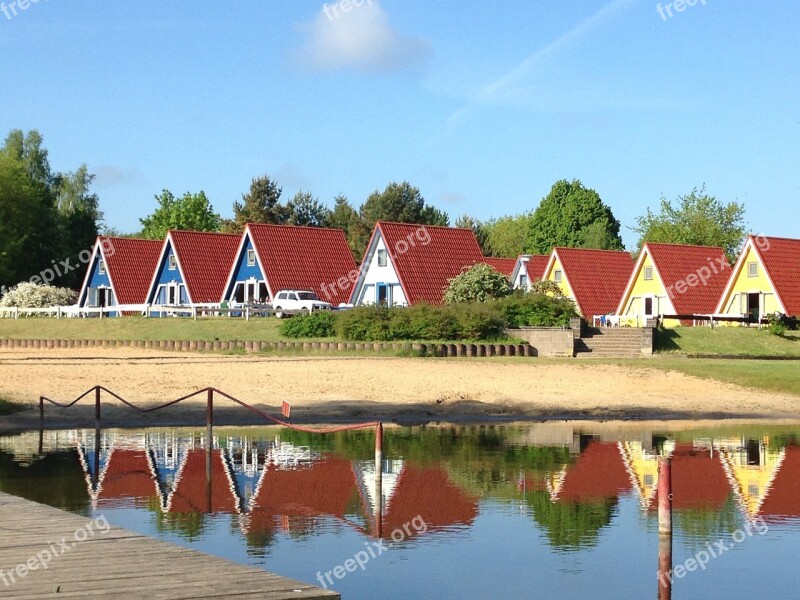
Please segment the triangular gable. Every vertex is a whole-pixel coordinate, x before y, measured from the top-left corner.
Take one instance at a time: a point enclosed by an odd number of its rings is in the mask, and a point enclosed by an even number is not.
[[[163,242],[161,252],[152,278],[147,297],[147,303],[151,304],[155,302],[155,297],[157,293],[159,285],[168,281],[165,278],[165,271],[168,271],[168,257],[174,254],[176,262],[175,277],[169,278],[169,282],[173,282],[180,283],[186,286],[186,280],[181,263],[181,259],[175,249],[171,234],[173,232],[168,232],[167,236]],[[186,291],[189,304],[193,301],[187,286]]]
[[[264,280],[263,270],[261,266],[261,260],[258,254],[258,250],[253,242],[249,228],[246,226],[239,243],[231,270],[226,282],[223,299],[229,299],[233,293],[237,282],[253,280]],[[247,256],[250,250],[254,251],[256,256],[255,265],[251,266],[247,264]],[[270,299],[274,297],[275,290],[270,289],[268,280],[266,283]]]
[[[529,286],[534,281],[543,279],[545,275],[545,269],[547,268],[550,258],[548,255],[520,255],[516,260],[515,265],[510,277],[513,285],[516,285],[521,271],[524,266],[528,281]]]
[[[563,264],[558,254],[557,249],[554,248],[550,255],[546,266],[543,271],[542,280],[551,280],[551,276],[555,270],[560,270],[562,275],[562,287],[566,296],[572,299],[575,303],[579,313],[583,314],[582,310],[575,293],[571,285]]]
[[[98,276],[103,279],[102,283],[108,285],[114,292],[114,296],[117,296],[110,274],[108,267],[108,262],[104,256],[104,250],[106,245],[102,236],[98,236],[96,240],[80,292],[78,302],[79,306],[85,306],[88,300],[87,294],[91,283],[98,275],[99,262],[102,260],[106,266],[106,274]]]

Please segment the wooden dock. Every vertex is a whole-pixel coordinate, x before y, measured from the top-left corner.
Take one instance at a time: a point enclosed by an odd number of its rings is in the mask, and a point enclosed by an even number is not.
[[[336,593],[295,581],[252,567],[241,565],[115,527],[106,528],[106,520],[86,518],[0,492],[0,597],[18,600],[49,598],[80,598],[171,599],[209,598],[264,599],[332,599],[340,596]]]

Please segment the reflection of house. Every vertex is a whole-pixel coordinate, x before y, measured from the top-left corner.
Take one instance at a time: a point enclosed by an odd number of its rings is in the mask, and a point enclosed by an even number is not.
[[[565,467],[550,479],[548,486],[552,500],[563,502],[592,502],[615,499],[620,495],[630,491],[631,484],[618,443],[590,441],[573,464]]]
[[[517,258],[511,274],[511,280],[513,287],[524,290],[528,290],[533,282],[543,279],[544,271],[549,260],[549,256],[543,255],[522,255]]]
[[[759,514],[767,520],[772,520],[787,517],[800,517],[800,446],[787,446],[782,452],[783,458],[774,477],[760,508]]]
[[[750,235],[734,267],[729,280],[714,312],[731,316],[747,316],[758,318],[762,315],[778,312],[791,316],[800,316],[800,239],[791,239]]]
[[[655,497],[658,483],[658,464],[659,454],[653,451],[646,450],[641,442],[634,441],[632,442],[619,442],[620,450],[631,482],[639,498],[641,506],[646,509],[651,503]],[[664,454],[668,455],[672,448],[672,443],[669,448],[665,448]]]
[[[724,444],[720,450],[723,465],[735,495],[743,511],[748,518],[753,518],[761,512],[763,502],[769,496],[776,476],[781,468],[785,455],[785,450],[777,451],[771,450],[762,440],[750,439],[743,444],[739,443],[734,446]]]
[[[103,508],[129,504],[131,500],[138,505],[147,505],[148,501],[154,498],[158,498],[161,505],[161,493],[157,476],[150,452],[144,449],[111,449],[100,475],[95,498],[97,508]]]
[[[324,301],[335,305],[348,301],[352,290],[357,268],[343,231],[336,229],[282,225],[248,224],[241,238],[237,252],[225,286],[225,299],[239,303],[268,302],[281,290],[291,289],[313,291]]]
[[[362,262],[359,275],[350,302],[355,305],[378,304],[390,306],[404,306],[422,303],[440,304],[449,280],[460,274],[464,268],[486,262],[473,231],[468,229],[413,224],[377,222]]]
[[[617,314],[636,319],[641,325],[648,319],[668,315],[708,315],[713,313],[730,275],[730,267],[722,248],[700,246],[652,243],[646,243],[642,249],[630,279],[617,309]],[[680,320],[665,320],[666,325],[680,325]]]
[[[223,296],[225,285],[241,236],[236,234],[184,231],[169,231],[164,241],[158,263],[151,280],[147,298],[148,304],[166,305],[173,306],[178,305],[219,303]]]
[[[97,239],[88,268],[79,296],[78,304],[82,307],[107,307],[119,305],[142,304],[146,302],[148,289],[162,248],[162,241],[125,238],[101,237]]]
[[[240,513],[240,502],[225,455],[222,450],[212,450],[211,455],[211,482],[209,487],[207,476],[207,453],[205,449],[194,449],[186,452],[172,489],[167,498],[166,513],[221,513],[236,514]]]
[[[559,247],[553,249],[542,278],[557,283],[567,297],[574,301],[580,314],[590,323],[595,315],[607,315],[615,312],[633,270],[633,260],[629,252]]]
[[[711,448],[697,448],[691,444],[677,443],[671,457],[671,470],[673,501],[673,509],[678,510],[705,509],[721,509],[731,493],[731,489],[722,464],[720,453]],[[650,506],[654,511],[657,507],[657,492]]]

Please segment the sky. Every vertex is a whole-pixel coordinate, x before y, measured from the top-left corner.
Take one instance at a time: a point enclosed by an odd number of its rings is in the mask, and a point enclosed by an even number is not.
[[[56,171],[73,171],[85,162],[96,177],[94,185],[108,226],[131,233],[156,206],[155,197],[164,187],[176,194],[204,190],[219,213],[228,217],[253,178],[267,174],[282,185],[286,199],[305,189],[331,207],[335,196],[343,193],[356,206],[392,181],[408,181],[420,189],[427,202],[449,213],[452,222],[464,212],[482,220],[532,210],[558,179],[578,179],[598,192],[622,224],[623,241],[634,248],[636,218],[665,197],[672,200],[702,185],[719,200],[744,202],[749,230],[770,235],[800,237],[800,35],[800,2],[777,0],[766,3],[738,0],[696,0],[693,5],[645,0],[537,0],[485,2],[366,0],[323,4],[317,0],[162,1],[110,2],[106,0],[6,0],[0,7],[0,136],[13,129],[39,129]]]

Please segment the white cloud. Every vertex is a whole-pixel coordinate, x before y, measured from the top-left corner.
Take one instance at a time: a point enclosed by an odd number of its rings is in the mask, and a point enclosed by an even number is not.
[[[100,187],[109,187],[129,185],[137,185],[146,183],[147,179],[142,172],[135,168],[128,168],[115,165],[103,165],[92,170],[96,177],[95,183]]]
[[[348,3],[349,10],[345,12],[341,3],[325,3],[312,22],[300,25],[300,29],[307,36],[299,55],[301,62],[314,70],[327,71],[350,69],[371,73],[383,73],[418,67],[424,64],[430,52],[430,43],[422,38],[404,36],[390,25],[388,15],[382,8],[377,0],[361,0],[358,4],[353,0]]]

